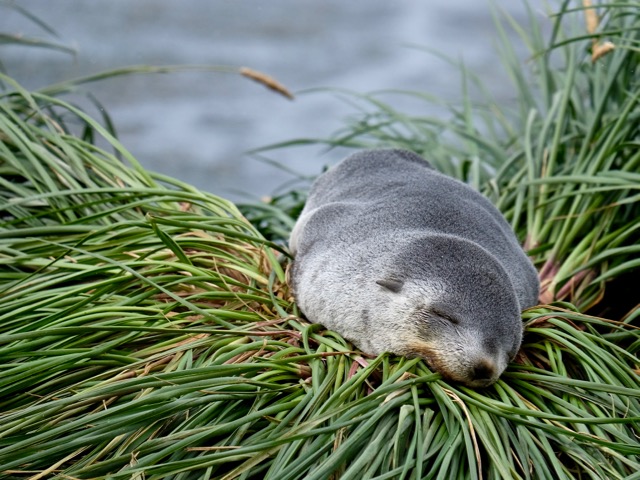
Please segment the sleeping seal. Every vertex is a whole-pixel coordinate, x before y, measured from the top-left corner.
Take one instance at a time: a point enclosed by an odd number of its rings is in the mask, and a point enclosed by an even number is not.
[[[401,355],[422,357],[446,378],[474,387],[483,387],[495,382],[518,351],[522,336],[521,310],[536,305],[539,291],[538,275],[503,216],[487,199],[464,183],[439,173],[422,158],[412,152],[400,150],[371,150],[353,154],[319,177],[312,186],[308,200],[291,234],[289,246],[294,258],[290,282],[298,305],[308,319],[338,332],[365,352],[376,355],[386,351]]]

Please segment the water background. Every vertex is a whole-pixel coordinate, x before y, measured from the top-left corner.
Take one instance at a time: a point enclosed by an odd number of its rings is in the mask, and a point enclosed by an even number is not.
[[[0,59],[7,72],[31,89],[125,65],[148,64],[155,65],[200,64],[246,66],[271,74],[297,94],[294,102],[287,100],[246,79],[232,74],[198,72],[131,76],[99,82],[88,86],[113,118],[121,141],[145,167],[177,178],[233,200],[248,200],[268,195],[293,176],[244,153],[254,148],[298,138],[324,138],[344,125],[345,117],[355,111],[331,92],[303,92],[318,87],[334,87],[363,93],[383,89],[421,90],[453,101],[461,95],[460,71],[448,63],[413,46],[422,45],[464,63],[484,80],[501,102],[514,100],[495,48],[496,34],[489,1],[459,0],[295,0],[48,0],[19,0],[19,4],[55,28],[60,41],[77,48],[77,56],[31,48],[0,46]],[[315,174],[344,155],[345,151],[306,147],[282,149],[268,153],[269,157],[302,174]],[[0,6],[0,31],[51,39],[46,32],[10,9]],[[526,23],[526,12],[520,0],[497,0],[494,4],[510,13],[516,20]],[[390,96],[390,103],[428,115],[425,105]],[[534,0],[532,7],[541,20],[546,18],[541,1],[538,11]],[[526,60],[526,52],[520,48],[521,59]]]

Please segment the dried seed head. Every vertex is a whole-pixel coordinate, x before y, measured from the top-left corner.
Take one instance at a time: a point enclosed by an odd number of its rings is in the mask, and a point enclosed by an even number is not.
[[[596,11],[592,4],[591,0],[583,0],[583,4],[585,17],[586,28],[588,33],[590,34],[594,34],[599,24],[598,16]]]
[[[241,67],[239,71],[241,75],[242,75],[253,80],[282,95],[291,100],[295,99],[294,98],[293,94],[282,84],[272,77],[268,75],[258,71],[251,69],[247,67]]]
[[[601,44],[594,44],[592,51],[592,64],[602,57],[615,49],[615,45],[612,42],[606,41]]]

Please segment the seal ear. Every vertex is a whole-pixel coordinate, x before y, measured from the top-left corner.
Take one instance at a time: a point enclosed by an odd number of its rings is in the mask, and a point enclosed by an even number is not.
[[[403,286],[403,281],[397,278],[391,277],[387,277],[382,279],[379,279],[375,282],[379,285],[395,293],[399,293]]]

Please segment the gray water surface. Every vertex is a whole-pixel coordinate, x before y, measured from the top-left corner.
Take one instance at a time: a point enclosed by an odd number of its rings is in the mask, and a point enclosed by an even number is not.
[[[31,89],[125,65],[207,64],[251,67],[274,76],[295,93],[319,87],[348,89],[363,93],[383,89],[421,90],[454,101],[461,90],[461,77],[455,66],[410,45],[422,45],[464,62],[488,84],[500,100],[509,101],[512,94],[505,74],[501,71],[495,45],[496,34],[488,1],[458,0],[322,0],[100,0],[21,0],[19,4],[55,28],[61,41],[78,49],[76,57],[44,50],[1,45],[0,58],[7,72]],[[292,176],[245,153],[255,148],[292,139],[325,137],[344,125],[345,116],[355,112],[330,92],[301,93],[291,102],[240,76],[221,73],[189,73],[141,75],[108,80],[88,86],[114,119],[120,139],[145,167],[177,178],[233,200],[245,200],[268,195]],[[343,156],[344,151],[327,151],[319,147],[281,149],[268,153],[269,157],[300,173],[314,174]],[[10,9],[0,6],[0,31],[49,38],[45,32]],[[505,0],[494,2],[523,23],[527,16],[520,1]],[[405,103],[402,107],[428,114],[425,106]],[[404,101],[390,96],[389,103]],[[540,6],[539,18],[546,18]]]

